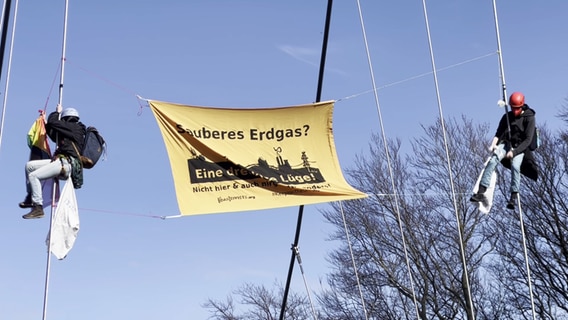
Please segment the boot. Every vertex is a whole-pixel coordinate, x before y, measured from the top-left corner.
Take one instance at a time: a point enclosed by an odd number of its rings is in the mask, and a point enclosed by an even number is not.
[[[42,205],[33,204],[33,209],[28,213],[22,216],[25,219],[35,219],[42,218],[44,215],[44,213]]]
[[[511,196],[506,206],[507,210],[508,209],[514,210],[515,209],[515,205],[517,201],[518,193],[514,192],[510,194],[512,195]]]
[[[31,199],[31,195],[29,194],[27,194],[24,200],[25,201],[20,202],[19,205],[20,208],[32,208],[34,206]]]
[[[484,202],[485,200],[486,199],[484,194],[486,190],[486,187],[481,185],[479,185],[477,193],[473,194],[470,199],[471,202]]]

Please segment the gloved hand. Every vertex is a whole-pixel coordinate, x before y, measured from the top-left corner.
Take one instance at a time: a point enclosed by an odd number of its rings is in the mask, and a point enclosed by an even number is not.
[[[489,151],[492,152],[497,149],[497,144],[498,146],[499,139],[498,137],[494,137],[492,140],[491,145],[489,147]]]

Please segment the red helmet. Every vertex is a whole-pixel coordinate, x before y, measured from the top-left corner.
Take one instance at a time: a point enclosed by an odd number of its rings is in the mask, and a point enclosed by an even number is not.
[[[509,100],[509,105],[514,108],[515,107],[522,107],[525,103],[525,99],[524,95],[520,92],[515,92],[511,94]]]

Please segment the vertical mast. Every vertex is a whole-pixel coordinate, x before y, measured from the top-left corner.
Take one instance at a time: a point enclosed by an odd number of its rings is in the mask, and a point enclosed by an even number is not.
[[[54,180],[54,187],[52,193],[52,200],[50,220],[50,225],[49,234],[47,242],[47,256],[46,271],[43,308],[43,315],[42,320],[47,320],[47,308],[48,296],[49,282],[51,259],[51,242],[53,226],[54,206],[56,202],[55,200],[56,192],[56,187],[58,190],[58,183]],[[58,104],[62,106],[63,96],[64,70],[65,64],[66,45],[67,31],[68,9],[68,0],[65,0],[64,18],[63,37],[62,45],[61,64],[60,78],[59,93]],[[56,136],[56,141],[58,140]]]

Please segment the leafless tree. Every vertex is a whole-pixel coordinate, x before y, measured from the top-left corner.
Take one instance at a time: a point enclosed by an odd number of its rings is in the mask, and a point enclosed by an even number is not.
[[[225,301],[220,301],[209,299],[203,306],[211,311],[211,317],[208,319],[223,320],[274,320],[279,319],[284,289],[279,285],[275,284],[273,289],[269,289],[262,285],[257,285],[246,283],[234,291],[232,296],[227,297]],[[310,305],[307,297],[291,292],[288,297],[284,318],[292,320],[302,320],[313,319]],[[233,296],[240,297],[239,304],[242,308],[237,311],[237,306],[234,302]]]
[[[416,319],[418,313],[419,319],[471,319],[476,307],[485,300],[492,300],[491,292],[485,289],[480,274],[484,257],[491,252],[492,242],[485,236],[484,225],[487,220],[469,201],[471,191],[484,160],[481,154],[487,155],[486,142],[487,125],[475,125],[465,117],[461,121],[451,120],[442,127],[439,123],[423,128],[425,134],[412,142],[411,152],[403,158],[399,141],[389,141],[389,160],[382,141],[378,136],[373,137],[368,154],[357,157],[355,168],[348,171],[353,185],[371,196],[367,199],[343,204],[343,215],[338,205],[323,213],[327,220],[338,227],[332,238],[345,244],[346,238],[342,225],[345,217],[368,313],[372,319]],[[329,276],[329,283],[333,290],[319,296],[325,310],[330,314],[344,313],[354,315],[353,319],[361,319],[362,304],[356,292],[353,268],[347,245],[330,254],[330,261],[336,268]],[[337,291],[352,293],[348,304],[338,303]],[[464,271],[460,242],[463,243],[463,254],[467,267]],[[487,316],[494,320],[495,311]],[[469,302],[470,291],[474,307]],[[402,225],[404,237],[399,233]]]
[[[504,289],[505,298],[510,307],[514,309],[517,319],[532,319],[531,292],[534,302],[535,312],[539,319],[568,319],[568,181],[567,172],[568,146],[562,132],[555,136],[544,127],[540,127],[542,145],[535,153],[540,169],[539,182],[526,181],[521,191],[522,211],[494,217],[493,227],[500,235],[490,269],[496,283]],[[525,233],[523,238],[520,222],[522,218]],[[532,289],[528,281],[530,275]],[[525,247],[527,252],[526,259],[524,253]]]
[[[329,289],[322,289],[316,293],[318,318],[323,320],[468,319],[493,320],[533,318],[533,303],[537,319],[568,319],[568,139],[565,130],[553,134],[544,126],[539,126],[542,146],[534,152],[540,171],[538,182],[523,178],[521,185],[521,211],[505,209],[505,204],[509,195],[510,171],[502,166],[497,169],[498,183],[491,212],[483,215],[469,200],[473,187],[486,159],[492,130],[487,124],[475,124],[465,117],[423,127],[424,134],[405,146],[398,140],[388,140],[388,154],[380,136],[373,136],[367,153],[357,156],[347,175],[352,185],[370,196],[364,199],[333,204],[322,212],[326,220],[337,228],[329,238],[338,242],[338,247],[329,254],[330,271],[326,278]],[[205,306],[212,310],[214,320],[276,319],[283,290],[271,291],[259,286],[246,285],[232,293],[246,309],[239,314],[231,296],[224,302],[209,300]],[[311,319],[306,297],[295,295],[289,301],[286,319]]]
[[[338,228],[332,239],[347,241],[342,223],[345,216],[368,315],[373,319],[416,319],[409,278],[413,275],[418,315],[422,319],[471,319],[464,278],[468,276],[476,319],[532,319],[531,295],[538,319],[568,319],[568,188],[567,171],[568,147],[564,131],[554,136],[545,126],[539,127],[543,144],[534,154],[540,167],[540,176],[538,182],[523,178],[521,193],[521,212],[505,209],[510,183],[510,171],[502,166],[498,168],[498,186],[492,211],[487,215],[480,214],[467,200],[484,161],[488,156],[486,126],[476,126],[463,117],[460,122],[452,120],[446,123],[446,140],[440,125],[425,127],[425,135],[413,141],[411,153],[402,162],[399,143],[390,141],[389,152],[392,156],[390,167],[381,146],[382,140],[375,136],[368,156],[359,157],[354,169],[349,171],[352,183],[372,196],[365,200],[344,204],[342,208],[337,205],[325,212],[325,217]],[[344,245],[330,255],[330,263],[336,267],[327,278],[332,289],[319,295],[325,313],[331,317],[346,314],[343,319],[362,319],[363,306],[359,297],[348,247]],[[460,260],[458,229],[458,221],[467,264],[467,275]],[[392,193],[392,176],[398,198],[398,210]],[[409,256],[410,276],[404,256],[404,243]],[[400,235],[397,209],[400,213],[400,222],[404,231],[404,238]],[[528,276],[530,271],[532,283],[529,287]],[[447,168],[452,167],[451,181]],[[528,260],[524,255],[525,246]]]

